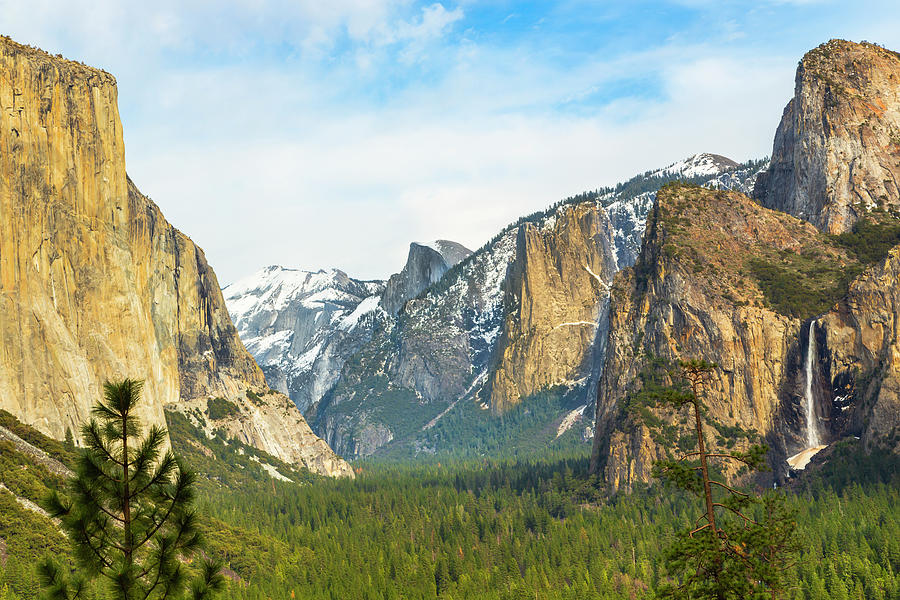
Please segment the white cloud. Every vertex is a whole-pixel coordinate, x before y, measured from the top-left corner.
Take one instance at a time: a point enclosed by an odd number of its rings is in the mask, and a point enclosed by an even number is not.
[[[416,5],[410,0],[248,0],[228,3],[164,0],[127,6],[118,0],[96,0],[90,3],[0,1],[6,34],[109,69],[117,76],[127,147],[128,170],[138,185],[158,202],[168,218],[204,247],[223,284],[272,262],[309,268],[337,266],[361,277],[385,277],[402,266],[409,241],[449,237],[476,248],[509,222],[571,194],[609,184],[700,151],[714,151],[739,160],[767,154],[784,104],[791,94],[797,51],[736,46],[753,40],[741,21],[728,24],[721,39],[696,43],[677,35],[636,52],[582,54],[560,65],[539,36],[534,43],[496,45],[465,33],[473,3]],[[643,93],[606,92],[635,76],[646,81]],[[841,35],[874,38],[856,24]],[[878,24],[891,44],[891,21]]]
[[[775,125],[791,89],[793,63],[698,58],[692,61],[670,63],[661,73],[665,95],[663,100],[623,99],[589,115],[510,111],[510,107],[545,101],[543,87],[529,94],[531,83],[547,75],[543,67],[509,74],[477,94],[474,86],[489,74],[470,71],[449,79],[445,85],[400,97],[397,105],[341,114],[342,107],[317,106],[314,96],[296,92],[281,105],[282,94],[290,95],[291,83],[274,75],[224,74],[193,81],[182,102],[197,101],[201,89],[230,98],[209,120],[226,126],[216,144],[167,133],[156,141],[160,146],[129,151],[129,168],[139,186],[159,201],[168,217],[202,244],[224,283],[273,261],[309,268],[336,266],[362,277],[383,277],[402,266],[409,240],[447,237],[477,248],[507,223],[568,195],[607,184],[698,151],[714,151],[740,159],[768,154]],[[315,107],[312,115],[283,117],[294,103]],[[578,72],[550,83],[575,88],[581,85]],[[284,131],[272,138],[278,118],[283,118]],[[659,64],[663,56],[649,53],[644,60]],[[691,54],[687,49],[671,49],[671,54]],[[490,77],[501,77],[489,65]]]

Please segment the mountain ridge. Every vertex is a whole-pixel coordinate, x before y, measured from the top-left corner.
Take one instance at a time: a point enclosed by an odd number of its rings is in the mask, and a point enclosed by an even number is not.
[[[646,173],[620,185],[561,200],[546,210],[523,218],[501,230],[490,242],[461,260],[406,302],[395,318],[389,311],[374,314],[367,340],[344,359],[342,371],[318,402],[303,408],[317,432],[346,455],[368,455],[399,436],[407,440],[426,425],[435,422],[465,398],[502,413],[524,396],[540,393],[556,386],[587,385],[596,379],[596,360],[591,358],[595,341],[591,335],[571,348],[571,357],[561,361],[556,375],[542,375],[521,389],[516,379],[496,375],[497,345],[502,333],[512,327],[503,312],[514,304],[516,294],[509,291],[508,265],[526,259],[525,249],[517,250],[517,236],[530,227],[534,241],[549,236],[559,218],[574,206],[581,219],[600,215],[606,247],[598,246],[607,267],[598,266],[593,257],[584,264],[597,267],[585,270],[579,261],[566,268],[584,282],[587,305],[547,325],[550,331],[558,323],[601,322],[603,291],[595,287],[599,270],[604,286],[610,282],[613,271],[635,260],[643,231],[643,216],[649,211],[656,188],[667,180],[686,178],[721,187],[751,188],[759,163],[740,165],[719,155],[699,154]],[[388,406],[395,401],[398,414],[413,415],[417,426],[396,421]],[[513,390],[502,393],[512,401],[491,402],[491,388]],[[598,229],[577,243],[569,238],[569,248],[594,246],[583,241],[600,234]],[[560,234],[567,238],[575,222],[566,217]],[[587,391],[581,391],[586,397],[581,404],[593,404]],[[412,243],[412,255],[426,244]],[[515,359],[504,372],[516,372]],[[527,357],[528,352],[512,352],[511,356]],[[382,398],[369,406],[366,397]],[[553,288],[565,289],[560,280]]]

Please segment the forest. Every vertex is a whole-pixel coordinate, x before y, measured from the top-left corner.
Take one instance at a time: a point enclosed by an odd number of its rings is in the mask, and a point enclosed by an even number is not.
[[[213,453],[199,451],[185,422],[171,422],[174,447],[200,474],[198,502],[208,552],[223,559],[230,582],[222,596],[231,599],[309,598],[316,599],[437,598],[650,598],[666,576],[660,556],[674,535],[688,525],[697,512],[695,503],[680,492],[653,485],[615,496],[587,474],[587,451],[571,446],[538,458],[494,460],[359,462],[355,481],[320,478],[279,466],[293,481],[271,480],[242,445],[216,438]],[[839,443],[826,461],[779,491],[796,510],[804,550],[790,573],[792,599],[900,599],[900,460],[889,452],[864,453],[852,439]],[[0,490],[0,599],[29,600],[40,596],[35,564],[47,554],[71,558],[67,542],[49,519],[21,506],[15,498],[38,498],[64,479],[3,441],[0,475],[8,490]],[[65,463],[76,452],[6,417],[4,425]]]

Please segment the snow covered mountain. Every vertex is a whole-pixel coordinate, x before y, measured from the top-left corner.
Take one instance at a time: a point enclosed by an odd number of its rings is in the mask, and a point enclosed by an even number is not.
[[[576,405],[591,404],[601,357],[609,286],[616,271],[635,263],[648,215],[658,189],[668,181],[681,180],[713,187],[750,191],[761,163],[739,165],[721,156],[703,154],[639,176],[618,186],[566,199],[545,211],[520,219],[449,271],[439,281],[407,303],[396,319],[388,319],[346,364],[336,384],[308,414],[316,431],[347,456],[367,455],[392,442],[431,452],[447,442],[436,440],[441,418],[474,406],[500,415],[528,398],[554,388]],[[560,418],[575,406],[560,406]]]
[[[429,243],[411,243],[406,266],[386,282],[357,280],[336,269],[313,272],[270,266],[223,289],[229,312],[243,342],[261,366],[271,387],[289,395],[301,411],[305,411],[336,383],[345,361],[370,339],[377,323],[391,320],[409,300],[440,279],[447,270],[472,253],[457,242],[439,240]]]
[[[489,414],[504,414],[525,400],[550,391],[567,399],[545,417],[580,421],[592,399],[602,357],[609,284],[617,271],[635,263],[656,191],[668,181],[681,180],[710,187],[750,192],[762,163],[738,164],[720,155],[700,154],[660,169],[649,171],[619,185],[572,197],[513,223],[474,253],[454,242],[412,243],[405,268],[385,281],[358,281],[337,270],[310,272],[271,267],[225,288],[226,303],[242,339],[264,370],[271,387],[287,392],[308,418],[316,432],[346,457],[369,455],[391,443],[429,452],[439,451],[448,442],[438,439],[445,418],[490,419]]]
[[[271,387],[289,396],[303,412],[335,383],[345,359],[370,337],[375,319],[383,312],[379,305],[385,282],[356,280],[337,269],[313,272],[270,266],[223,289],[228,310],[242,340],[247,348],[261,366]]]

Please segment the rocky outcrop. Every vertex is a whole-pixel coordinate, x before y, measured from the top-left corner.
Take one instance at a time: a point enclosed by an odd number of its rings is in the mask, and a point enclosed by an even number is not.
[[[599,345],[595,343],[608,290],[617,266],[614,231],[605,210],[595,205],[581,204],[564,208],[540,227],[527,223],[519,228],[516,238],[516,255],[507,274],[507,296],[505,303],[509,307],[495,354],[495,364],[490,381],[490,402],[495,413],[501,413],[521,400],[556,385],[571,384],[591,373]],[[606,331],[603,327],[598,336],[605,337]]]
[[[305,467],[314,473],[336,477],[355,477],[352,467],[332,450],[324,440],[314,434],[291,400],[282,394],[274,391],[255,393],[250,391],[241,398],[198,398],[167,405],[166,410],[179,411],[209,436],[215,435],[218,430],[224,430],[227,436],[263,451],[285,462]],[[223,414],[210,416],[210,406],[226,405],[230,409]]]
[[[706,392],[709,412],[718,422],[758,431],[772,448],[770,457],[779,475],[785,475],[784,458],[804,448],[805,418],[800,404],[805,381],[800,367],[806,348],[805,315],[784,314],[757,275],[760,262],[775,268],[795,269],[793,285],[803,286],[802,276],[823,271],[838,275],[856,263],[841,247],[811,226],[786,214],[763,208],[739,193],[710,191],[691,186],[673,185],[659,193],[637,265],[617,276],[612,292],[606,353],[598,391],[593,469],[602,471],[613,488],[627,488],[636,482],[649,480],[653,462],[664,456],[664,449],[655,444],[647,429],[622,411],[628,396],[640,388],[639,374],[650,366],[650,356],[671,360],[702,358],[720,365]],[[817,278],[810,289],[823,285]],[[832,440],[839,432],[824,435]]]
[[[429,244],[411,243],[407,261],[403,269],[388,279],[380,304],[389,314],[396,315],[410,299],[414,298],[431,285],[439,281],[447,271],[470,255],[471,251],[460,244],[446,240],[438,240]]]
[[[770,169],[759,177],[754,195],[763,205],[792,214],[829,233],[848,232],[861,217],[876,209],[900,211],[900,69],[900,55],[873,44],[833,40],[811,51],[803,57],[797,71],[794,97],[786,107],[775,137]]]
[[[851,284],[848,296],[833,310],[818,321],[820,329],[823,388],[823,417],[830,430],[860,436],[868,449],[877,444],[885,444],[896,451],[900,451],[900,245],[892,249],[884,260],[870,269]]]
[[[101,393],[103,380],[130,377],[146,380],[141,418],[148,424],[165,425],[164,407],[222,396],[246,404],[246,390],[267,391],[263,374],[241,343],[227,313],[216,278],[200,249],[165,220],[155,204],[139,192],[126,175],[122,128],[117,109],[115,80],[112,75],[2,39],[0,43],[0,349],[0,406],[28,424],[58,439],[69,429],[76,435]],[[251,434],[249,424],[234,424],[234,434],[241,431],[280,458],[327,472],[283,435],[312,435],[300,416],[289,419],[273,396],[256,409],[274,423],[281,422],[281,437]]]

